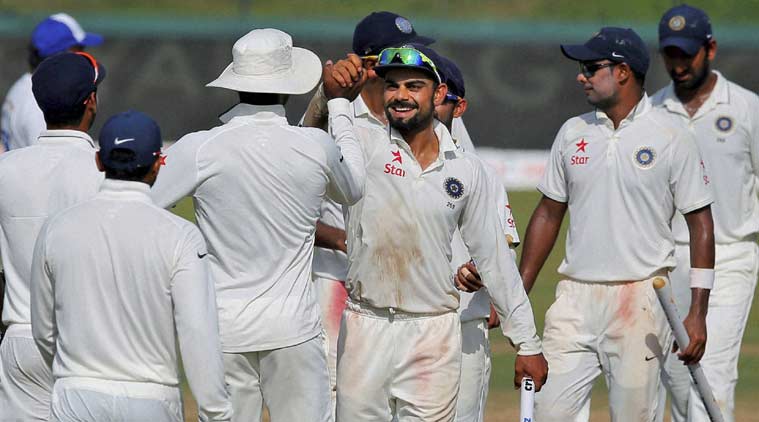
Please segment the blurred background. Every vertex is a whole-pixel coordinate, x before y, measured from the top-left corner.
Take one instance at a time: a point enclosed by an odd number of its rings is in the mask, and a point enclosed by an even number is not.
[[[225,90],[204,87],[230,63],[233,42],[253,28],[274,27],[291,33],[295,45],[312,49],[322,60],[342,58],[350,49],[354,25],[371,11],[390,10],[410,19],[418,33],[436,38],[435,49],[457,62],[465,77],[469,107],[464,120],[480,154],[497,168],[505,183],[512,191],[511,201],[520,231],[524,228],[539,197],[533,188],[543,173],[547,151],[563,121],[591,109],[575,79],[578,65],[562,57],[558,44],[584,42],[603,25],[633,27],[649,45],[653,61],[645,84],[650,95],[669,82],[656,49],[658,21],[666,9],[682,2],[667,0],[596,1],[544,0],[464,1],[442,0],[386,0],[379,2],[348,0],[217,0],[213,1],[191,0],[0,0],[0,57],[0,92],[4,93],[25,70],[29,37],[34,25],[52,13],[65,12],[75,17],[86,31],[101,33],[107,38],[102,46],[88,50],[107,66],[108,76],[99,89],[99,117],[91,133],[95,138],[107,116],[128,109],[138,109],[156,117],[168,142],[190,132],[218,125],[217,116],[236,103],[236,95]],[[759,0],[715,0],[688,2],[709,12],[719,49],[714,66],[729,79],[755,92],[759,87]],[[759,395],[759,318],[754,311],[749,320],[741,358],[737,400],[737,421],[759,421],[756,400]],[[515,421],[519,398],[510,386],[513,373],[513,352],[493,330],[494,367],[487,421]],[[557,267],[564,250],[560,240],[531,296],[540,331],[545,311],[552,301]],[[289,121],[297,123],[311,95],[291,98],[288,107]],[[608,420],[605,393],[593,395],[593,421]],[[177,212],[192,219],[189,201]],[[192,406],[188,405],[188,421],[193,417]],[[598,393],[605,388],[599,379]]]

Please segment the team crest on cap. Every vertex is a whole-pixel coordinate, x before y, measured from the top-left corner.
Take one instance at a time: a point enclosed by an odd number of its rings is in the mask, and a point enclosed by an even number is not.
[[[640,168],[647,169],[653,166],[656,158],[656,153],[652,147],[644,146],[637,149],[634,154],[634,161]]]
[[[406,34],[411,34],[413,30],[413,29],[412,25],[408,19],[399,16],[395,19],[395,23],[398,29],[402,32]]]
[[[675,15],[677,16],[673,16],[668,22],[668,25],[671,30],[675,31],[679,31],[683,29],[685,27],[686,21],[684,17],[680,15]]]
[[[732,118],[727,116],[721,116],[716,119],[715,123],[715,127],[720,134],[727,134],[731,132],[734,126]]]
[[[464,193],[464,187],[461,181],[454,177],[450,177],[445,180],[444,185],[446,192],[450,197],[454,199],[458,199],[462,197]]]

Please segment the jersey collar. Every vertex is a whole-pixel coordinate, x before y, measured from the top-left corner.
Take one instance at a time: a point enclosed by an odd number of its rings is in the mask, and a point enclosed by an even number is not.
[[[361,95],[358,95],[355,100],[353,100],[352,104],[354,112],[354,117],[358,118],[362,118],[370,121],[376,124],[380,127],[385,127],[385,124],[376,117],[374,115],[364,101]]]
[[[718,70],[712,70],[713,73],[717,75],[717,81],[709,97],[692,118],[697,118],[704,113],[711,110],[719,104],[728,104],[730,99],[729,92],[729,85],[723,75]],[[662,103],[670,112],[680,114],[690,119],[691,117],[686,111],[679,98],[675,94],[674,85],[671,81],[665,89],[664,96]]]
[[[142,182],[111,179],[106,178],[102,183],[100,187],[100,194],[107,197],[116,198],[135,200],[148,203],[152,203],[150,196],[150,186],[147,184]]]
[[[617,129],[618,130],[628,125],[647,113],[652,107],[652,105],[648,95],[644,92],[642,97],[636,105],[620,123]],[[597,120],[602,122],[613,130],[613,123],[606,113],[597,108],[595,112]]]
[[[433,129],[439,141],[439,151],[438,160],[423,171],[423,173],[430,171],[442,166],[444,160],[455,158],[455,154],[458,149],[452,138],[450,133],[443,123],[439,122],[436,118],[433,121]],[[399,145],[399,147],[404,149],[409,156],[414,157],[409,145],[407,143],[401,134],[394,128],[388,125],[390,141]]]
[[[286,118],[286,114],[284,106],[279,104],[275,105],[255,105],[243,103],[239,103],[234,106],[219,116],[220,121],[225,124],[230,122],[233,118],[252,118],[255,120],[266,120],[275,121],[282,124],[288,124]]]
[[[78,144],[85,143],[94,149],[95,148],[95,144],[89,134],[77,130],[65,129],[56,129],[54,130],[45,130],[39,135],[38,142],[41,143],[57,143],[61,142],[80,143]]]

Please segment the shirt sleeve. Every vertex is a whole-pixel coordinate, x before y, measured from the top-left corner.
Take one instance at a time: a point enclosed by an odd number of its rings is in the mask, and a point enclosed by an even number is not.
[[[219,421],[231,421],[232,411],[229,395],[226,389],[219,333],[215,291],[208,267],[206,255],[207,251],[205,243],[198,229],[187,222],[183,232],[184,236],[176,252],[175,268],[172,274],[171,291],[174,308],[174,316],[177,335],[185,371],[189,385],[198,404],[202,420]]]
[[[48,222],[42,228],[35,244],[32,262],[30,291],[31,295],[30,308],[33,337],[41,354],[47,365],[51,368],[55,353],[57,332],[54,308],[54,278],[47,261],[47,234]]]
[[[564,165],[563,148],[565,141],[565,135],[568,124],[568,122],[562,126],[557,135],[552,146],[549,160],[546,166],[545,173],[541,182],[536,189],[546,196],[558,202],[566,203],[568,199],[567,183]]]
[[[506,236],[511,246],[516,246],[521,242],[517,231],[515,219],[514,219],[509,201],[507,192],[502,182],[497,178],[494,170],[486,165],[485,168],[489,183],[493,190],[493,196],[496,200],[498,215],[503,227],[503,232]]]
[[[451,136],[455,139],[461,148],[465,151],[471,153],[476,153],[474,145],[469,135],[463,120],[461,117],[458,117],[453,119],[451,132]]]
[[[196,134],[190,134],[179,140],[165,151],[165,165],[161,166],[157,179],[151,190],[151,196],[153,200],[159,207],[166,208],[172,207],[184,197],[192,195],[199,184],[199,170],[197,160],[197,150],[202,139]]]
[[[366,173],[364,154],[359,145],[353,126],[348,99],[338,98],[328,101],[330,132],[335,141],[337,148],[326,148],[330,182],[327,193],[329,198],[343,205],[353,205],[363,196]]]
[[[670,186],[674,199],[674,205],[683,215],[706,206],[714,202],[709,178],[705,164],[701,157],[695,137],[685,130],[680,130],[673,141],[670,170]]]
[[[749,144],[753,174],[759,178],[759,96],[754,95],[751,103],[753,107],[749,107],[747,111],[749,114],[749,119],[751,127],[750,132]]]
[[[533,312],[515,262],[507,245],[498,211],[493,205],[496,202],[482,163],[473,158],[473,177],[469,195],[459,223],[463,240],[478,269],[496,310],[502,322],[501,326],[503,333],[516,347],[519,355],[532,355],[541,353],[542,347],[535,326]]]

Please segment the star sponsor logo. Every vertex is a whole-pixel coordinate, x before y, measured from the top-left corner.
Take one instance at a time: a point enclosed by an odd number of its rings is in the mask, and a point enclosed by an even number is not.
[[[646,169],[650,168],[654,165],[656,158],[656,152],[652,147],[648,146],[641,146],[634,152],[633,157],[635,164],[642,169]]]
[[[391,162],[397,162],[401,164],[403,164],[400,150],[391,152],[393,158]]]
[[[400,150],[395,151],[391,151],[392,158],[391,162],[385,164],[384,169],[384,174],[390,174],[395,176],[404,177],[406,176],[406,172],[401,166],[396,167],[395,162],[399,163],[399,166],[403,164]]]
[[[588,164],[590,157],[585,155],[574,155],[570,157],[570,165],[574,166],[579,165],[583,165]],[[586,155],[587,151],[586,149],[589,144],[583,137],[579,142],[574,145],[577,147],[575,154],[582,153]]]

